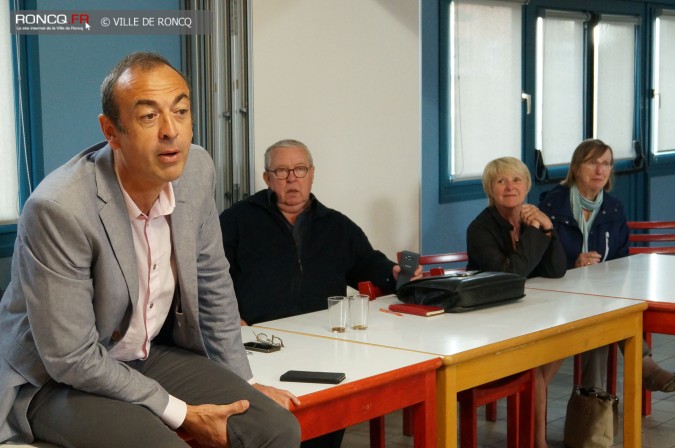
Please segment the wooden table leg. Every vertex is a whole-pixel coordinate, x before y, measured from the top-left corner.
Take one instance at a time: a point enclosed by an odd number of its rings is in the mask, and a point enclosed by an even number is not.
[[[641,413],[642,343],[642,316],[638,315],[635,320],[635,328],[634,336],[625,340],[624,357],[624,439],[623,446],[627,448],[636,448],[641,446],[641,436],[640,425]]]

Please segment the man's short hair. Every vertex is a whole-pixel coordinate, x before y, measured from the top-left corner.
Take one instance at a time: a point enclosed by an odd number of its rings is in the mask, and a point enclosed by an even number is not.
[[[114,89],[117,82],[124,72],[130,69],[136,69],[148,71],[163,65],[169,67],[178,73],[182,77],[189,89],[189,84],[183,73],[173,67],[167,59],[157,53],[149,52],[135,52],[125,57],[117,63],[104,80],[101,86],[101,91],[102,113],[110,119],[118,130],[125,132],[120,121],[120,116],[119,107],[114,97]]]
[[[308,159],[310,167],[314,166],[313,165],[313,158],[311,153],[308,147],[303,143],[297,140],[291,139],[285,139],[277,142],[268,147],[265,153],[264,158],[264,167],[266,171],[270,169],[271,158],[271,154],[273,150],[277,148],[288,147],[301,148],[306,152]]]

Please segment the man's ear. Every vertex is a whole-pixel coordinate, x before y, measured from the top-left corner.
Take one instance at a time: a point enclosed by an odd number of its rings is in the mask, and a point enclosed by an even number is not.
[[[100,114],[98,117],[100,126],[105,138],[109,143],[112,149],[119,149],[119,142],[118,135],[120,132],[110,118],[104,114]]]
[[[270,187],[271,187],[271,181],[269,173],[266,171],[264,171],[263,174],[263,179],[267,186]]]

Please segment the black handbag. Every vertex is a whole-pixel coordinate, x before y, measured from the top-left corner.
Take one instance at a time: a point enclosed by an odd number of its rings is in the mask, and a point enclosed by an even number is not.
[[[402,302],[438,306],[443,307],[446,312],[463,312],[483,308],[517,300],[524,297],[525,278],[516,274],[500,272],[474,271],[463,273],[426,277],[406,283],[397,290],[396,295]]]

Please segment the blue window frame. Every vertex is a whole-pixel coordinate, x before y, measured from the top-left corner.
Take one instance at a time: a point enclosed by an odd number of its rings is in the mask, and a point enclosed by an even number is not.
[[[37,54],[38,40],[36,35],[18,35],[12,34],[12,61],[14,77],[17,148],[17,167],[19,187],[19,204],[20,210],[34,187],[44,175],[44,170],[42,162],[42,140],[37,130],[41,128],[40,105],[40,87],[39,72],[35,58],[31,58],[30,54]],[[10,225],[0,226],[0,257],[8,257],[12,255],[16,233],[16,225]],[[27,8],[24,1],[20,1],[17,5],[11,3],[10,10]]]
[[[675,130],[672,126],[672,121],[675,117],[675,81],[671,73],[675,67],[675,47],[671,44],[675,34],[675,2],[665,3],[650,4],[648,11],[648,19],[651,29],[649,44],[651,57],[651,62],[647,67],[647,79],[648,85],[647,92],[649,133],[648,137],[649,145],[645,148],[649,155],[650,168],[655,172],[672,171],[675,167]]]
[[[567,161],[577,143],[586,138],[596,137],[604,140],[612,146],[618,154],[614,172],[623,174],[647,170],[651,163],[672,163],[675,167],[675,151],[659,155],[656,161],[650,150],[650,102],[648,86],[651,79],[651,39],[656,15],[662,13],[666,6],[645,0],[615,2],[604,0],[530,0],[522,9],[522,85],[523,101],[521,112],[522,146],[519,154],[533,174],[534,184],[556,182],[564,177],[569,164],[562,159],[546,165],[547,152],[537,140],[537,120],[542,111],[537,109],[537,69],[542,70],[537,64],[537,26],[548,12],[583,15],[583,33],[579,38],[581,49],[576,62],[579,68],[579,109],[576,116],[577,141],[569,150]],[[465,180],[453,176],[451,146],[453,140],[450,80],[451,56],[450,0],[442,0],[439,9],[440,36],[439,91],[440,126],[439,135],[440,167],[440,203],[484,198],[480,180],[476,178]],[[622,63],[620,73],[630,74],[622,80],[610,79],[607,74]],[[616,48],[631,54],[623,58],[616,58],[612,46],[613,42]],[[621,91],[620,113],[615,99],[607,93]],[[480,153],[474,153],[484,163],[491,158]],[[666,0],[667,5],[675,12],[675,1]],[[597,42],[598,36],[605,38],[602,46]],[[611,134],[616,134],[618,142],[612,142]],[[611,127],[620,120],[623,125]],[[492,126],[487,121],[484,126],[488,129]],[[477,22],[476,27],[481,28],[484,24]]]
[[[440,156],[441,202],[482,198],[484,195],[481,184],[482,169],[486,160],[506,155],[520,157],[522,144],[522,4],[517,1],[506,2],[497,0],[443,0],[440,9],[440,105]]]
[[[615,149],[615,173],[628,172],[645,168],[644,91],[646,43],[645,8],[643,2],[610,2],[606,1],[564,2],[545,0],[533,0],[526,9],[525,27],[528,41],[526,52],[525,90],[533,93],[534,113],[525,119],[524,161],[530,166],[537,180],[544,182],[557,181],[565,176],[572,151],[578,142],[586,138],[600,138]],[[547,56],[568,68],[567,80],[556,83],[555,79],[547,89],[542,80],[546,78]],[[542,36],[547,20],[552,29],[548,41]],[[548,46],[559,51],[549,56],[542,50]],[[554,133],[547,141],[541,135],[547,131]],[[540,105],[548,100],[549,108],[545,109]],[[577,44],[573,49],[570,40],[575,40]],[[575,130],[572,134],[564,135],[571,128]],[[609,76],[618,72],[625,76]],[[542,109],[550,114],[542,116]],[[555,104],[551,107],[551,97]],[[560,148],[552,148],[557,143]]]

